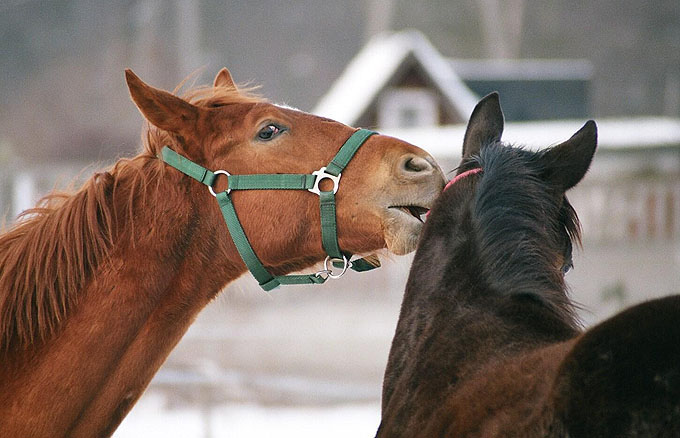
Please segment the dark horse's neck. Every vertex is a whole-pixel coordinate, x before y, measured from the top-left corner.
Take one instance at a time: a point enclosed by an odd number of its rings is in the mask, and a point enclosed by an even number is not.
[[[472,175],[458,181],[456,189],[442,195],[427,224],[412,266],[390,355],[383,390],[383,414],[389,410],[391,416],[410,417],[419,397],[435,400],[454,389],[465,375],[493,360],[500,360],[524,350],[573,337],[578,331],[578,324],[566,296],[563,275],[555,263],[555,256],[540,241],[551,238],[553,228],[561,225],[547,223],[531,214],[545,214],[545,208],[566,209],[566,215],[573,211],[566,201],[552,202],[540,199],[544,187],[531,187],[534,182],[530,175],[519,174],[511,159],[503,157],[484,163],[484,174]],[[393,393],[410,387],[408,396]]]

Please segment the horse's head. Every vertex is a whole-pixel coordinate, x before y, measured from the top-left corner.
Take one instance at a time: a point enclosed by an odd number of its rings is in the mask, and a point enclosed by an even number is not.
[[[169,145],[177,152],[212,171],[223,169],[233,175],[256,174],[309,174],[327,165],[355,129],[337,122],[271,103],[238,89],[227,70],[223,69],[216,77],[214,85],[187,99],[183,99],[145,84],[131,72],[127,71],[127,82],[134,101],[145,118],[165,136],[162,146]],[[342,250],[351,253],[363,253],[386,247],[397,255],[414,251],[422,225],[419,215],[428,210],[444,184],[443,174],[431,156],[414,146],[388,136],[372,135],[359,149],[342,173],[336,196],[339,246]],[[232,192],[231,196],[248,238],[265,265],[284,270],[293,263],[297,266],[324,258],[320,240],[319,197],[301,190],[248,190]],[[208,208],[210,218],[224,226],[217,204],[205,187],[193,183],[197,208]],[[215,184],[216,191],[226,189],[226,177],[220,177]],[[221,232],[222,248],[226,250],[232,242]],[[330,180],[323,180],[322,190],[330,190]]]
[[[463,156],[456,176],[435,204],[427,229],[450,229],[452,223],[464,226],[455,233],[475,233],[478,247],[477,256],[487,281],[497,288],[511,288],[515,285],[520,288],[528,289],[540,282],[544,290],[548,284],[552,287],[562,280],[562,273],[571,267],[572,240],[579,241],[580,227],[575,212],[564,195],[581,180],[589,168],[596,146],[597,135],[595,122],[589,121],[567,141],[537,152],[501,143],[504,120],[497,93],[493,93],[480,101],[473,111],[464,137]]]

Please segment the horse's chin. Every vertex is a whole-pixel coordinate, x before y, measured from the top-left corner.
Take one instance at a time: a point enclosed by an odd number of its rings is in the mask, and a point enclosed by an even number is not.
[[[405,255],[415,250],[424,224],[418,219],[410,215],[397,211],[392,211],[388,208],[388,212],[383,219],[385,239],[386,245],[389,251],[397,255]]]

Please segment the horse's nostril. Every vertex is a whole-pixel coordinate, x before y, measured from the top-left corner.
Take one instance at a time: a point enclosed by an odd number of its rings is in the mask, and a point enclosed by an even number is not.
[[[425,159],[414,155],[406,158],[403,162],[403,169],[407,172],[423,172],[430,171],[434,168],[431,163]]]

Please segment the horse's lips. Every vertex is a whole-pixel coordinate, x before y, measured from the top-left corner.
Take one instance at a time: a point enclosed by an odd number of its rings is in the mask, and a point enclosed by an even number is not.
[[[418,240],[423,228],[424,224],[421,214],[429,210],[423,206],[422,200],[416,204],[412,201],[406,200],[400,200],[396,202],[393,201],[384,208],[382,215],[384,230],[385,242],[388,250],[397,255],[404,255],[416,250]]]
[[[424,223],[424,218],[426,218],[429,213],[429,208],[415,205],[395,205],[387,208],[399,211],[412,217],[418,220],[422,223]]]

